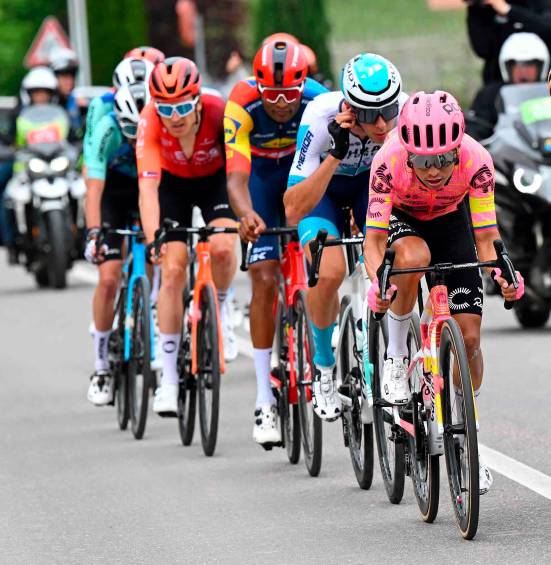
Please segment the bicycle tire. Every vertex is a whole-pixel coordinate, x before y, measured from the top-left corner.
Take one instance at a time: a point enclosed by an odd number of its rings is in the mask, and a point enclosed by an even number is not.
[[[135,439],[142,439],[146,426],[148,411],[149,391],[152,385],[153,375],[151,368],[150,293],[149,283],[146,277],[140,277],[135,280],[133,288],[132,305],[132,327],[131,354],[128,365],[128,390],[131,428]]]
[[[310,321],[306,305],[306,293],[302,289],[296,293],[294,300],[294,323],[295,351],[297,351],[296,367],[298,394],[298,405],[303,454],[306,467],[311,477],[316,477],[320,474],[322,459],[322,421],[313,410],[311,396],[311,385],[315,369],[313,358],[314,345]]]
[[[430,455],[429,450],[426,419],[427,415],[424,404],[420,378],[416,378],[417,369],[422,370],[418,364],[410,382],[412,390],[412,421],[416,434],[415,439],[408,433],[408,451],[410,471],[414,493],[423,521],[431,524],[437,516],[439,504],[440,477],[439,455]],[[418,314],[413,313],[408,334],[408,343],[409,359],[421,348],[421,339]]]
[[[384,360],[386,317],[378,323],[370,313],[368,334],[369,342],[369,355],[373,368],[373,381],[372,385],[374,402],[373,413],[373,422],[381,473],[389,501],[394,504],[399,504],[403,497],[405,478],[405,456],[404,441],[394,430],[392,415],[388,413],[384,407],[378,404],[381,399],[381,390],[380,381],[382,377],[382,368]],[[389,426],[388,431],[385,427],[385,423]]]
[[[128,427],[129,417],[128,380],[128,366],[124,359],[124,344],[127,294],[127,287],[123,285],[120,288],[116,309],[117,315],[117,324],[115,330],[111,335],[109,345],[109,354],[112,360],[112,365],[115,387],[115,396],[117,419],[118,426],[121,431],[125,431]]]
[[[346,295],[341,301],[339,317],[340,339],[340,348],[337,355],[342,382],[341,386],[348,391],[353,406],[343,409],[343,417],[346,423],[343,427],[345,442],[349,449],[353,469],[359,486],[364,490],[369,490],[372,484],[374,464],[373,425],[362,423],[361,406],[361,393],[363,370],[357,356],[362,354],[358,349],[356,339],[356,328],[352,310],[350,296]]]
[[[442,323],[439,356],[439,363],[444,381],[442,405],[443,403],[444,450],[451,498],[457,525],[464,539],[473,539],[477,532],[479,517],[479,465],[474,398],[468,360],[461,331],[456,321],[452,318]],[[458,367],[460,374],[460,382],[463,395],[463,423],[453,421],[452,391],[453,387],[453,367]],[[448,354],[454,350],[453,364]],[[460,458],[466,454],[467,461],[463,463]],[[463,442],[456,436],[463,436]]]
[[[197,336],[198,343],[193,345],[198,347],[198,370],[197,381],[200,429],[203,450],[206,456],[212,456],[215,452],[218,431],[220,386],[220,360],[218,322],[218,315],[214,293],[211,286],[207,285],[202,288],[199,303],[201,315],[199,320]]]
[[[178,357],[179,386],[178,403],[178,425],[181,441],[184,446],[188,446],[192,443],[194,434],[197,398],[197,389],[195,376],[191,372],[191,362],[190,337],[189,328],[184,327]]]

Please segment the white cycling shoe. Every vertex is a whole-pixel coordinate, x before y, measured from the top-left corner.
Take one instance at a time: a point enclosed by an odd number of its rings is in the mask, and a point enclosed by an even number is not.
[[[87,395],[89,401],[96,406],[102,406],[107,405],[113,402],[114,393],[113,380],[111,373],[107,370],[97,370],[91,377]]]
[[[254,414],[253,438],[255,442],[264,446],[270,446],[281,443],[281,435],[278,426],[278,412],[275,405],[263,405],[256,408]]]
[[[407,404],[411,399],[411,392],[409,382],[407,375],[408,360],[399,358],[390,358],[384,361],[384,366],[381,387],[382,398],[391,404],[398,405]]]
[[[153,411],[163,417],[176,417],[178,408],[178,393],[179,385],[177,384],[162,383],[156,390],[153,405]]]
[[[239,354],[235,332],[230,311],[230,307],[227,299],[221,307],[221,323],[223,338],[224,358],[226,362],[231,362],[235,360]]]
[[[482,495],[486,494],[490,489],[493,483],[493,477],[488,467],[483,464],[479,458],[479,494]]]
[[[326,367],[318,366],[316,370],[314,381],[312,385],[312,399],[314,412],[323,420],[331,422],[337,419],[342,414],[342,405],[333,376],[334,372],[334,366],[330,367]]]

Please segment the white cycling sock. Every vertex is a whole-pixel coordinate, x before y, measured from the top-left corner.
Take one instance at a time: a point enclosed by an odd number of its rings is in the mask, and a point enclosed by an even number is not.
[[[156,305],[157,300],[160,286],[161,273],[161,269],[160,265],[153,265],[153,278],[151,288],[150,297],[150,301],[152,305]]]
[[[389,308],[387,317],[388,331],[387,358],[403,358],[408,356],[407,339],[408,332],[411,318],[412,318],[413,311],[407,314],[401,315],[394,314]]]
[[[168,334],[160,332],[160,352],[162,363],[162,384],[178,384],[179,380],[177,365],[177,359],[179,346],[181,337],[179,333],[173,334]]]
[[[270,378],[271,369],[270,366],[271,353],[272,349],[270,348],[265,349],[253,348],[253,356],[256,375],[257,387],[256,405],[257,409],[260,405],[275,404],[275,399],[272,392]]]
[[[103,332],[96,329],[94,333],[95,357],[95,370],[109,370],[108,348],[109,338],[112,332],[111,330],[105,331]]]

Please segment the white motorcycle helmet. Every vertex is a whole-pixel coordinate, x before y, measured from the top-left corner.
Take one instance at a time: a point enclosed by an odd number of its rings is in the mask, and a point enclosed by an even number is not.
[[[116,93],[114,103],[114,109],[117,120],[122,131],[126,138],[131,139],[136,139],[138,124],[140,113],[149,100],[150,96],[148,85],[144,82],[137,82],[127,85],[121,86]]]
[[[505,83],[511,83],[511,66],[516,63],[526,63],[533,62],[538,65],[538,76],[541,81],[545,80],[549,69],[550,57],[549,51],[545,43],[540,37],[533,33],[523,32],[513,34],[506,39],[501,48],[499,55],[499,65],[502,78]]]
[[[58,81],[54,73],[49,67],[43,66],[38,66],[31,69],[22,80],[20,94],[23,105],[27,105],[31,103],[31,99],[30,92],[33,90],[48,90],[54,95],[58,86]]]
[[[137,82],[148,82],[151,73],[154,67],[153,63],[145,59],[128,58],[122,60],[115,68],[112,79],[113,80],[113,84],[117,89],[125,85]]]

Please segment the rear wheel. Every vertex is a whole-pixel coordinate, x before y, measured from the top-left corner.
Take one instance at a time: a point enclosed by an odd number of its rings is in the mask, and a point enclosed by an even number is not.
[[[307,312],[305,292],[301,290],[295,295],[294,313],[295,317],[294,340],[294,347],[296,354],[296,372],[298,395],[298,403],[303,452],[306,466],[311,476],[318,476],[321,468],[322,456],[322,420],[314,413],[312,405],[311,384],[313,379],[314,371],[313,355],[314,347],[311,326]]]
[[[375,434],[382,477],[388,497],[391,503],[396,504],[400,503],[403,496],[405,477],[405,468],[404,441],[399,428],[394,423],[392,407],[383,406],[381,392],[381,384],[383,373],[384,357],[386,346],[386,319],[377,322],[370,313],[369,326],[369,350],[370,362],[373,366],[373,386],[374,408],[373,413]]]
[[[142,439],[146,424],[148,407],[149,393],[153,376],[150,366],[151,365],[150,352],[151,346],[149,284],[145,276],[136,279],[133,289],[132,304],[132,315],[133,325],[131,345],[131,353],[128,368],[129,402],[132,432],[136,439]]]
[[[442,323],[439,359],[443,381],[443,400],[444,447],[450,492],[456,521],[462,536],[466,539],[472,539],[477,531],[479,515],[479,465],[474,398],[467,356],[460,328],[453,318]],[[456,396],[453,381],[462,390],[462,395]]]
[[[109,355],[114,381],[118,425],[121,430],[126,430],[128,425],[129,417],[128,378],[128,365],[125,361],[124,356],[124,348],[125,326],[126,310],[127,290],[126,286],[121,286],[116,305],[116,322],[115,329],[110,336],[109,349]]]
[[[218,324],[218,317],[214,293],[211,286],[207,285],[201,290],[200,305],[201,315],[197,332],[198,343],[193,345],[197,347],[198,365],[199,416],[202,444],[205,455],[212,456],[215,450],[217,438],[219,414],[220,377],[220,358]]]
[[[373,476],[374,459],[373,446],[373,424],[364,424],[362,420],[362,382],[363,376],[361,350],[358,346],[356,338],[356,327],[349,296],[342,298],[339,320],[339,325],[341,334],[340,347],[337,355],[341,381],[340,390],[350,399],[351,405],[343,410],[345,441],[349,448],[353,468],[359,487],[366,490],[371,487]]]
[[[179,384],[178,409],[178,424],[181,441],[184,446],[188,446],[192,443],[195,427],[196,405],[196,394],[197,390],[195,378],[191,371],[190,327],[187,322],[188,316],[184,315],[185,320],[178,358]]]
[[[61,289],[66,287],[66,273],[68,266],[68,257],[69,255],[67,241],[67,225],[65,219],[65,214],[63,210],[50,210],[45,217],[47,234],[47,248],[46,259],[47,263],[46,267],[48,275],[49,284],[52,288]]]

